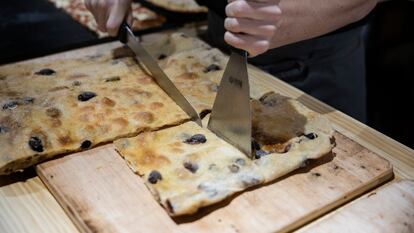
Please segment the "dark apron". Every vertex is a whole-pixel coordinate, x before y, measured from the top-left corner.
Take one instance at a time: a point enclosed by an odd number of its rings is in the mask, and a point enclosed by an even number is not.
[[[365,60],[364,47],[362,35],[362,24],[345,30],[339,30],[334,33],[270,50],[262,55],[249,59],[250,63],[298,88],[314,97],[355,118],[362,122],[366,122],[366,98],[365,75]],[[224,40],[223,36],[225,31],[224,27],[223,18],[213,11],[209,12],[207,41],[227,52],[228,47]]]

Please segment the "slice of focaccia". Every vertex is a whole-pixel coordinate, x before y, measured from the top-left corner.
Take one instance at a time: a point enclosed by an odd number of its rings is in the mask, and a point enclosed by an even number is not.
[[[249,187],[271,181],[304,165],[308,159],[316,159],[330,152],[333,146],[331,139],[333,132],[329,122],[322,116],[308,109],[296,101],[274,93],[267,93],[261,99],[252,101],[254,138],[252,145],[256,159],[251,160],[234,147],[219,138],[207,129],[200,127],[193,122],[189,122],[182,125],[154,132],[146,132],[132,138],[115,140],[115,147],[125,159],[132,170],[144,178],[148,188],[170,215],[175,216],[194,213],[201,207],[216,203],[237,192],[244,190]]]
[[[208,11],[206,7],[198,5],[196,1],[194,0],[145,0],[147,1],[154,5],[165,9],[171,11],[182,13],[204,13]]]
[[[112,141],[121,137],[132,136],[144,130],[156,129],[169,125],[175,125],[187,120],[188,116],[163,91],[147,74],[143,73],[135,61],[130,57],[115,59],[100,56],[81,59],[62,60],[44,64],[11,65],[0,67],[0,174],[7,174],[17,170],[22,169],[59,154],[85,149],[100,143]]]

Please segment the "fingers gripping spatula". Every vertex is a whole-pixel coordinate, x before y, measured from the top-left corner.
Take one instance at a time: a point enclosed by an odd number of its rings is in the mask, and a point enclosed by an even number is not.
[[[214,104],[208,124],[208,128],[218,136],[234,146],[249,157],[252,158],[251,147],[252,125],[250,103],[250,92],[247,68],[247,52],[233,48],[228,62],[224,72]]]

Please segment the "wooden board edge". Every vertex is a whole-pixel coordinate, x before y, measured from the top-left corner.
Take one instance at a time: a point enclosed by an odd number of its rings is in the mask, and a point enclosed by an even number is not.
[[[39,169],[44,165],[41,163],[34,167],[38,176],[43,183],[62,208],[66,214],[78,230],[82,233],[93,233],[93,232],[86,222],[79,215],[78,211],[71,209],[69,202],[65,197],[58,192],[59,191],[47,182],[46,174],[43,173],[43,169]]]
[[[369,191],[378,187],[394,178],[394,175],[392,165],[386,160],[390,164],[389,169],[380,174],[376,177],[370,182],[366,183],[362,183],[358,188],[349,193],[346,193],[337,199],[333,201],[329,204],[325,206],[320,209],[314,211],[303,217],[297,221],[281,229],[279,232],[285,233],[286,232],[291,232],[295,230],[324,215],[335,209],[339,208],[345,204],[350,202],[362,196]]]

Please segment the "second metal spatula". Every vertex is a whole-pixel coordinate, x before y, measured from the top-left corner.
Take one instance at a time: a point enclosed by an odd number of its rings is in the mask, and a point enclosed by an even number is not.
[[[250,158],[252,158],[251,147],[252,125],[251,120],[250,97],[250,92],[247,68],[247,52],[241,50],[233,49],[229,60],[223,75],[208,124],[208,128],[221,138],[236,147]]]

